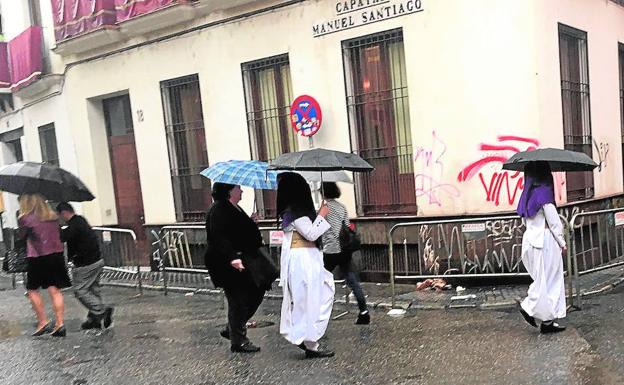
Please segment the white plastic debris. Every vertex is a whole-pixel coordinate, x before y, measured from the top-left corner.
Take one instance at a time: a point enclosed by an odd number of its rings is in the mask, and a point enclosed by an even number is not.
[[[185,296],[190,297],[190,296],[194,296],[195,293],[193,292],[188,292],[190,293],[186,293]]]
[[[392,317],[400,317],[406,314],[406,310],[402,309],[392,309],[386,314]]]
[[[461,286],[457,286],[456,288],[456,292],[459,293],[461,293],[465,291],[466,289],[465,287]]]
[[[469,294],[467,295],[455,296],[451,297],[451,301],[456,300],[462,300],[475,299],[478,297],[474,294]]]

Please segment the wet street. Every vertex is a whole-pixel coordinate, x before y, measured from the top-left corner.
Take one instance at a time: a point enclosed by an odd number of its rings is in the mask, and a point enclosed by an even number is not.
[[[228,342],[219,336],[218,331],[224,323],[225,315],[220,298],[215,296],[171,294],[167,297],[153,291],[137,298],[134,290],[105,288],[104,293],[116,306],[114,328],[101,332],[79,330],[85,312],[71,294],[66,296],[68,336],[64,339],[48,337],[34,339],[29,336],[34,327],[34,317],[21,289],[8,291],[8,282],[2,280],[0,297],[0,385],[75,384],[189,384],[193,385],[232,384],[622,384],[624,370],[624,287],[587,301],[583,311],[571,313],[567,322],[570,329],[559,335],[543,336],[526,324],[517,313],[462,309],[413,312],[402,318],[392,318],[380,311],[374,312],[372,326],[354,326],[354,313],[330,323],[326,344],[337,351],[334,359],[304,360],[302,352],[287,343],[278,333],[279,301],[267,300],[255,319],[262,324],[270,322],[275,324],[250,330],[250,338],[263,349],[258,355],[230,354]]]

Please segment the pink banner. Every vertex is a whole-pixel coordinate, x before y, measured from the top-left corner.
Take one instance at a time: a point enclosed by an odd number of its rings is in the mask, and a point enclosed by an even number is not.
[[[11,90],[13,91],[21,88],[31,83],[41,75],[42,67],[42,28],[38,26],[31,26],[8,43],[8,47],[11,71]]]
[[[146,14],[171,5],[187,3],[185,0],[115,0],[115,6],[117,14],[117,22],[122,22],[138,16]]]
[[[116,21],[115,0],[51,0],[55,29],[55,37],[57,42],[67,39],[74,36],[98,29],[104,26],[114,25]]]
[[[9,67],[8,57],[7,42],[0,42],[0,88],[6,88],[10,86],[11,82],[10,72]]]

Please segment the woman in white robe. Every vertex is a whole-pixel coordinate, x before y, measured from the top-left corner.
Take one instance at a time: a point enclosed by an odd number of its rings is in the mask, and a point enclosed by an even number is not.
[[[555,207],[553,180],[549,165],[545,162],[530,162],[525,169],[525,187],[519,201],[517,212],[523,219],[526,227],[522,243],[522,262],[533,280],[528,290],[527,296],[520,304],[519,310],[527,322],[532,326],[537,327],[537,320],[541,321],[539,327],[541,333],[552,333],[564,331],[565,327],[558,324],[555,320],[564,318],[566,314],[566,304],[564,280],[562,251],[566,251],[566,246],[562,223]]]
[[[334,355],[333,351],[320,348],[318,341],[325,333],[331,315],[335,292],[333,275],[324,268],[323,255],[315,242],[331,227],[325,219],[330,210],[324,204],[316,214],[309,186],[303,177],[294,173],[281,173],[278,178],[277,210],[284,232],[281,255],[280,283],[283,293],[280,326],[280,333],[290,342],[305,351],[306,358],[330,357]]]

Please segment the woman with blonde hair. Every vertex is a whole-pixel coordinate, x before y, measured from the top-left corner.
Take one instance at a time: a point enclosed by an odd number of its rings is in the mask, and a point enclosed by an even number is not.
[[[67,272],[63,253],[64,249],[60,239],[60,228],[57,215],[48,204],[43,196],[39,194],[24,194],[19,197],[20,208],[18,222],[19,227],[18,236],[26,240],[27,250],[27,284],[28,296],[38,320],[38,326],[32,336],[40,336],[48,332],[54,337],[64,337],[66,333],[64,322],[64,300],[61,289],[71,286],[70,280]],[[53,328],[46,314],[42,296],[39,291],[40,287],[47,290],[50,296],[55,317],[55,323]]]

